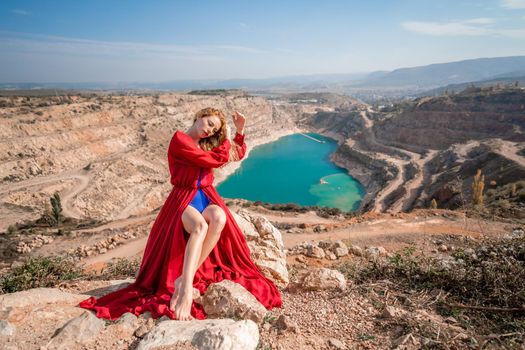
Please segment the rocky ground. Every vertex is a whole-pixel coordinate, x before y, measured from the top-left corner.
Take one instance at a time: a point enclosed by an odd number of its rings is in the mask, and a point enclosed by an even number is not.
[[[101,296],[134,281],[131,275],[128,280],[79,279],[60,282],[56,288],[37,289],[0,296],[3,323],[0,331],[7,349],[27,348],[31,349],[56,348],[79,349],[147,349],[156,346],[160,349],[206,348],[204,344],[215,344],[213,348],[220,348],[219,343],[227,344],[233,339],[243,345],[237,349],[361,349],[415,349],[427,346],[435,348],[476,348],[482,341],[496,347],[500,343],[486,341],[490,335],[456,317],[467,317],[461,313],[451,317],[434,306],[446,292],[437,288],[427,290],[404,288],[396,280],[386,279],[362,281],[350,272],[349,267],[366,266],[380,260],[392,261],[397,253],[413,246],[415,255],[430,256],[454,267],[453,257],[459,253],[477,254],[471,247],[488,239],[503,241],[514,234],[520,236],[524,231],[512,224],[465,217],[462,213],[443,210],[422,210],[411,213],[389,214],[369,214],[349,219],[340,217],[320,218],[314,212],[298,213],[273,212],[262,207],[248,207],[244,201],[236,200],[230,203],[231,210],[247,238],[254,260],[279,287],[284,307],[267,312],[260,311],[256,301],[249,305],[225,305],[204,296],[199,300],[206,305],[211,319],[245,320],[245,324],[203,324],[189,326],[187,322],[165,319],[154,320],[146,314],[138,318],[130,314],[117,321],[101,321],[74,305],[90,295]],[[112,239],[106,241],[107,251],[95,247],[89,255],[76,249],[77,262],[93,273],[117,257],[140,258],[142,245],[134,256],[125,250],[136,238],[110,249]],[[233,296],[247,292],[236,286],[219,286],[227,290],[228,300],[244,300]],[[50,245],[45,244],[25,254],[35,256]],[[68,238],[71,246],[78,246],[81,236]],[[121,252],[116,256],[109,253],[120,248]],[[80,332],[86,335],[81,339],[75,336]],[[219,303],[224,309],[215,309]]]

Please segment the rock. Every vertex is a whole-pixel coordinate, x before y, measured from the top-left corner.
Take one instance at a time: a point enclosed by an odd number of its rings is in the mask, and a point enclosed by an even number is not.
[[[256,349],[259,339],[259,331],[257,326],[253,321],[249,320],[235,321],[231,319],[207,319],[205,320],[179,321],[173,320],[159,323],[155,328],[146,335],[138,345],[137,350],[144,350],[153,349],[163,346],[172,346],[182,342],[188,342],[200,349],[214,349],[243,350]]]
[[[300,255],[295,258],[295,259],[297,262],[304,263],[306,262],[306,258],[302,255]]]
[[[19,308],[29,306],[41,305],[51,303],[58,303],[74,305],[90,297],[89,295],[75,294],[64,292],[54,288],[35,288],[27,290],[8,294],[0,295],[0,310],[10,307],[15,308]]]
[[[248,319],[260,324],[267,312],[266,308],[249,292],[241,285],[226,279],[218,283],[214,283],[209,286],[202,298],[202,304],[207,315],[211,318],[225,318]]]
[[[338,247],[334,249],[333,252],[337,258],[342,257],[348,255],[349,251],[350,250],[346,247]]]
[[[392,341],[392,346],[396,348],[404,345],[407,346],[406,349],[420,349],[419,345],[420,345],[416,338],[411,334],[413,333],[408,333],[397,338]],[[408,348],[408,344],[412,346]]]
[[[307,250],[306,255],[310,257],[319,258],[321,259],[325,257],[325,253],[323,249],[321,247],[314,245],[309,245],[307,248]]]
[[[132,313],[128,312],[126,312],[120,317],[116,323],[118,331],[128,336],[129,336],[134,333],[135,329],[136,331],[137,325],[138,317]]]
[[[111,280],[109,281],[110,285],[104,288],[104,294],[107,294],[124,288],[129,286],[130,284],[134,282],[134,278],[127,278],[129,279],[117,280]]]
[[[348,246],[341,240],[337,240],[337,242],[336,240],[332,246],[332,249],[341,248],[348,248]]]
[[[247,241],[256,240],[260,238],[260,236],[255,227],[251,222],[251,218],[247,212],[243,210],[243,211],[239,212],[243,214],[242,216],[239,214],[235,212],[231,212],[233,216],[239,227],[244,234],[247,240]]]
[[[405,314],[406,316],[406,311],[403,310],[389,305],[386,305],[381,315],[382,318],[389,319],[397,317],[403,317]]]
[[[365,254],[369,257],[375,258],[381,256],[386,256],[387,254],[387,252],[385,248],[380,246],[381,247],[369,247],[365,249]]]
[[[70,320],[63,326],[55,332],[55,334],[47,345],[47,349],[70,349],[79,344],[84,344],[94,340],[97,336],[105,327],[105,320],[96,317],[95,314],[89,311],[85,311],[79,316]]]
[[[444,321],[448,323],[457,324],[458,322],[454,317],[450,316],[444,319]]]
[[[127,312],[123,314],[122,314],[116,323],[124,325],[125,324],[135,324],[138,319],[138,317],[132,313],[131,312]]]
[[[465,254],[470,256],[475,255],[475,250],[471,248],[466,248],[464,251]]]
[[[363,250],[361,247],[352,245],[351,246],[347,248],[349,248],[349,253],[350,253],[356,256],[360,256],[360,257],[364,255]]]
[[[329,251],[325,251],[325,255],[327,259],[332,260],[336,260],[337,258],[337,257],[333,252]]]
[[[147,320],[152,319],[152,315],[150,311],[147,311],[145,312],[141,314],[140,314],[139,318],[142,319]]]
[[[285,250],[280,231],[276,228],[264,217],[251,214],[244,209],[240,208],[237,212],[232,214],[246,238],[249,246],[252,259],[266,277],[272,280],[275,284],[284,288],[289,282]]]
[[[208,328],[196,333],[192,343],[199,349],[256,349],[259,342],[259,334],[257,326],[255,323],[249,320],[244,320],[232,325],[212,328]]]
[[[7,321],[5,320],[0,320],[0,336],[12,336],[15,334],[16,328],[16,327]]]
[[[280,315],[278,319],[276,320],[274,325],[278,330],[283,331],[287,331],[296,332],[298,331],[298,327],[296,323],[292,321],[289,317],[284,315]]]
[[[332,248],[334,244],[335,243],[330,240],[321,240],[323,241],[319,241],[317,245],[322,248],[326,250],[327,249],[332,249]]]
[[[139,338],[143,338],[150,330],[147,325],[141,325],[140,327],[135,330],[134,335]]]
[[[305,270],[298,274],[297,279],[290,285],[288,289],[290,292],[305,291],[312,290],[312,291],[337,288],[335,289],[346,290],[346,280],[343,274],[338,271],[325,268],[315,268],[313,269]]]
[[[19,308],[7,307],[8,308],[1,309],[0,312],[0,320],[4,320],[13,323],[19,323],[26,319],[28,315],[28,314],[23,308]]]
[[[259,234],[263,238],[270,238],[275,241],[279,249],[284,249],[284,245],[280,231],[272,225],[268,219],[262,216],[252,216],[252,222],[256,228]]]
[[[441,252],[445,252],[449,249],[448,248],[446,245],[442,244],[440,246],[439,244],[438,250]]]
[[[324,231],[326,231],[327,230],[325,226],[323,225],[316,225],[313,229],[314,232],[318,233]]]
[[[344,344],[344,343],[339,340],[333,338],[329,338],[331,339],[328,339],[328,344],[330,347],[331,348],[341,350],[346,350],[347,348]]]

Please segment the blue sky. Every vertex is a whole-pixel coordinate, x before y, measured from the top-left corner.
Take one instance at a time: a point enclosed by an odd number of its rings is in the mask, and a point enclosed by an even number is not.
[[[0,82],[119,82],[136,81],[151,82],[188,79],[262,78],[290,75],[369,72],[472,58],[525,55],[525,0],[431,1],[427,0],[371,1],[332,0],[316,1],[219,1],[96,1],[23,1],[2,0],[0,4]]]

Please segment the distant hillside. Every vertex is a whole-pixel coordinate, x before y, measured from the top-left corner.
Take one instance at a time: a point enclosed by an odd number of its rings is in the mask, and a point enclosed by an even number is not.
[[[0,89],[9,90],[64,89],[97,90],[176,91],[232,89],[241,89],[249,92],[260,93],[268,92],[273,93],[314,92],[330,92],[343,93],[367,101],[387,96],[400,98],[413,95],[422,91],[441,87],[453,84],[459,84],[496,79],[511,81],[525,76],[525,56],[515,56],[513,57],[483,58],[455,62],[434,64],[409,68],[402,68],[391,71],[379,71],[368,73],[342,74],[321,74],[285,76],[261,79],[193,80],[178,80],[162,82],[139,82],[43,83],[0,83]]]
[[[387,87],[426,88],[440,87],[451,84],[455,84],[500,78],[511,78],[523,76],[525,71],[525,56],[514,56],[512,57],[484,58],[466,60],[447,63],[434,64],[423,66],[397,69],[386,74],[372,74],[365,80],[354,86],[368,87],[385,88]]]
[[[432,96],[438,96],[443,94],[446,92],[453,92],[455,93],[460,92],[472,86],[483,88],[484,87],[495,86],[499,85],[506,86],[515,86],[516,82],[520,87],[525,87],[525,72],[520,76],[508,77],[504,77],[486,80],[457,84],[452,84],[441,87],[434,89],[428,90],[422,93],[415,95],[415,97]]]

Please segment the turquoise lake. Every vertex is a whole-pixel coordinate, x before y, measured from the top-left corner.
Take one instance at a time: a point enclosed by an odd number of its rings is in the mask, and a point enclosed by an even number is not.
[[[271,203],[294,203],[302,205],[315,205],[333,208],[338,208],[344,211],[352,211],[358,208],[361,200],[365,193],[364,189],[359,182],[347,174],[346,170],[330,162],[329,155],[337,149],[337,141],[315,133],[307,133],[307,135],[326,142],[321,143],[299,134],[287,135],[273,142],[258,146],[251,150],[248,158],[243,161],[241,167],[216,187],[221,196],[231,198],[242,198],[253,201],[261,201]],[[321,184],[321,179],[327,182]]]

